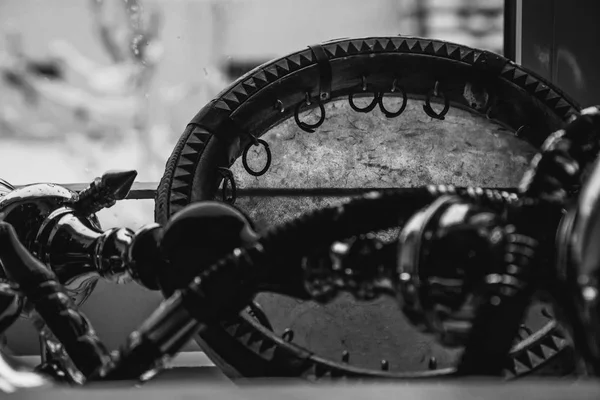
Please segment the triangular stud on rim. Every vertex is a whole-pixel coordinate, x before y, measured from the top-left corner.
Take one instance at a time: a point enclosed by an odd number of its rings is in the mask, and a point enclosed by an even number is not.
[[[384,51],[385,49],[384,43],[383,40],[379,39],[375,40],[374,41],[373,48],[372,46],[373,51]]]
[[[537,93],[540,82],[528,74],[525,82],[524,86],[528,91],[533,93]]]
[[[183,181],[187,183],[191,182],[192,174],[192,168],[189,166],[194,164],[188,164],[190,165],[177,166],[175,170],[173,175],[174,179],[177,179]]]
[[[546,104],[554,108],[557,106],[561,99],[561,98],[558,94],[554,93],[552,93],[545,99]]]
[[[361,42],[359,41],[351,41],[348,46],[348,54],[351,55],[356,54],[360,52]]]
[[[415,51],[416,52],[421,52],[421,47],[419,44],[418,40],[414,39],[406,39],[406,43],[408,47],[411,52]]]
[[[170,198],[170,202],[179,205],[187,205],[189,201],[189,197],[188,195],[177,192],[171,192]]]
[[[349,51],[350,43],[351,42],[345,41],[338,43],[335,46],[335,56],[338,57],[342,57],[347,55]]]
[[[286,75],[291,72],[291,69],[287,59],[284,58],[275,63],[275,67],[277,71],[279,76],[283,76]]]
[[[187,141],[186,142],[186,146],[190,146],[193,150],[197,152],[201,150],[205,145],[205,141],[196,135],[194,134],[193,134],[189,136]]]
[[[255,82],[251,79],[248,79],[241,84],[249,95],[252,95],[257,89]]]
[[[530,371],[530,368],[526,365],[515,359],[514,362],[514,367],[515,365],[514,371],[515,369],[515,375],[520,375]]]
[[[222,95],[221,100],[225,102],[227,104],[231,111],[235,110],[240,104],[240,102],[237,98],[232,92],[228,92],[223,97]]]
[[[263,70],[258,70],[252,77],[254,81],[257,88],[260,88],[268,84],[268,79],[265,74]]]
[[[429,41],[423,49],[423,52],[426,54],[434,55],[435,53],[435,49],[433,43],[433,42]]]
[[[447,43],[433,42],[434,53],[439,56],[446,57],[448,56],[448,52]]]
[[[514,357],[515,360],[524,365],[529,369],[533,368],[533,363],[527,351],[523,351],[523,352],[515,356]]]
[[[180,193],[187,195],[189,194],[190,186],[188,183],[180,181],[176,180],[178,181],[174,181],[171,185],[171,190]]]
[[[313,62],[313,58],[312,51],[308,50],[304,51],[299,54],[301,62],[301,66],[305,66],[310,64]]]
[[[215,108],[227,111],[231,111],[231,110],[227,104],[223,101],[221,100],[214,102],[214,106]]]
[[[461,61],[472,64],[475,62],[475,51],[471,49],[467,49],[463,51],[461,51]]]
[[[382,44],[385,51],[391,52],[396,51],[397,47],[392,39],[388,38],[384,39],[382,39]]]
[[[534,95],[540,99],[540,100],[545,101],[548,96],[550,95],[551,89],[546,86],[542,84],[540,85],[538,85],[538,87],[534,94],[536,94]]]
[[[525,87],[526,82],[529,75],[524,71],[519,69],[516,69],[514,75],[513,82],[523,87]]]
[[[540,356],[533,351],[528,351],[528,357],[532,364],[532,368],[536,367],[540,365],[545,361],[545,357],[544,356]],[[537,346],[532,346],[535,347]]]
[[[372,45],[368,45],[370,44],[365,40],[363,40],[361,41],[360,50],[362,52],[371,52],[372,50]]]
[[[560,99],[555,106],[555,109],[558,113],[559,109],[561,113],[565,113],[569,111],[572,108],[570,104],[569,104],[562,98],[560,98]]]
[[[536,343],[529,348],[528,351],[532,353],[537,357],[544,359],[548,357],[547,355],[548,353],[544,351],[544,348],[540,345],[537,343]]]
[[[258,352],[260,348],[260,344],[262,343],[262,337],[261,333],[256,331],[252,331],[246,338],[246,346],[251,347],[256,351]]]
[[[456,60],[460,60],[461,56],[460,47],[456,45],[448,44],[445,45],[448,57]]]
[[[293,54],[287,57],[287,59],[290,65],[291,63],[292,68],[298,69],[299,68],[302,66],[302,62],[299,54]]]
[[[251,328],[247,322],[241,322],[237,327],[233,336],[238,339],[250,333],[252,328]]]
[[[193,146],[184,146],[184,147],[181,154],[185,159],[191,160],[195,160],[198,156],[198,149],[195,149],[196,145],[191,145]]]
[[[263,340],[258,349],[258,352],[264,357],[262,358],[272,359],[274,356],[276,348],[275,343],[270,341],[271,340]]]
[[[554,344],[557,349],[560,349],[564,347],[566,343],[566,339],[561,338],[553,335],[552,340]]]
[[[237,330],[239,323],[229,320],[230,321],[222,322],[221,325],[229,334],[233,336]]]
[[[182,203],[184,204],[170,202],[172,203],[169,204],[169,209],[170,215],[173,215],[185,208],[188,204],[189,203]]]
[[[245,88],[242,84],[240,84],[235,87],[234,87],[231,93],[235,96],[238,102],[241,103],[246,100],[249,96]]]
[[[411,51],[410,44],[406,39],[401,39],[401,41],[398,46],[397,49],[398,51],[405,52],[409,52]]]
[[[325,53],[329,58],[336,57],[336,48],[337,50],[339,46],[336,45],[338,44],[331,44],[329,45],[323,46],[323,49]]]
[[[515,66],[508,64],[504,66],[504,68],[500,75],[504,78],[511,80],[513,80],[515,75],[516,70],[517,70],[516,66]]]
[[[272,65],[265,69],[264,70],[265,75],[268,80],[268,82],[272,82],[280,78],[280,74],[277,69],[274,65]]]

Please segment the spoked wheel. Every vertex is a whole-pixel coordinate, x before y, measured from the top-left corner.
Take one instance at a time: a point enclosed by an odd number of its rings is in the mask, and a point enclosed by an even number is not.
[[[440,41],[401,36],[338,40],[311,47],[263,65],[240,78],[197,114],[186,129],[171,156],[157,194],[156,219],[161,223],[191,202],[217,199],[232,202],[251,217],[259,231],[372,188],[412,187],[430,184],[450,184],[458,186],[516,187],[532,156],[550,133],[562,127],[568,118],[580,109],[558,89],[523,68],[496,54]],[[334,376],[418,378],[451,376],[457,351],[442,348],[412,328],[400,315],[396,305],[386,299],[363,304],[342,296],[327,307],[272,294],[260,294],[255,300],[265,313],[255,308],[233,319],[211,326],[197,338],[199,345],[230,378],[283,376],[319,379]],[[520,337],[516,339],[505,373],[508,379],[534,374],[563,375],[572,372],[573,356],[552,316],[540,304],[533,307]],[[378,234],[383,241],[395,240],[397,229]],[[406,211],[407,218],[425,203]]]

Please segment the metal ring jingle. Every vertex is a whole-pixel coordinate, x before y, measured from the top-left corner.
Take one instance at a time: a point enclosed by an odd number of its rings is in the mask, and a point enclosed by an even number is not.
[[[383,100],[385,93],[380,93],[378,97],[378,101],[379,107],[382,113],[388,118],[394,118],[400,116],[404,111],[407,105],[407,95],[404,89],[400,87],[397,88],[402,92],[403,101],[401,107],[397,111],[393,112],[386,109],[384,105]]]
[[[304,102],[301,102],[296,106],[294,114],[294,118],[297,125],[303,130],[309,133],[314,133],[316,128],[321,126],[325,120],[325,110],[323,104],[320,102],[317,103],[319,107],[321,113],[320,118],[317,122],[313,124],[309,124],[299,120],[299,114],[300,110]]]
[[[449,101],[446,96],[441,92],[439,96],[435,96],[435,90],[431,89],[428,93],[425,102],[427,103],[422,107],[425,113],[432,118],[440,120],[444,120],[446,115],[449,110],[450,106]],[[444,108],[440,113],[436,113],[431,106],[431,97],[441,97],[444,101]]]
[[[264,175],[270,167],[272,159],[272,155],[269,146],[267,142],[261,139],[257,139],[257,144],[250,143],[245,147],[242,158],[242,162],[245,169],[250,175],[258,177]],[[262,145],[265,149],[267,156],[267,160],[264,167],[261,170],[257,171],[252,170],[248,164],[247,159],[248,152],[250,148],[255,145]]]
[[[273,327],[267,315],[261,307],[256,301],[252,301],[249,305],[247,309],[248,314],[253,317],[262,325],[273,332]]]
[[[366,113],[370,112],[377,106],[378,102],[379,96],[377,92],[373,92],[373,97],[374,95],[372,102],[367,106],[363,108],[358,107],[354,102],[354,93],[350,93],[348,99],[350,106],[354,111],[362,113]]]
[[[237,186],[235,181],[233,178],[232,174],[223,174],[222,198],[223,202],[231,204],[234,205],[237,198]],[[231,185],[231,197],[228,198],[226,193],[228,184],[228,181]]]

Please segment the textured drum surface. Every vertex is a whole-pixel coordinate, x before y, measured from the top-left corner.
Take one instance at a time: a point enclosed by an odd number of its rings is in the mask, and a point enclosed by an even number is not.
[[[276,126],[261,137],[268,142],[272,153],[272,165],[265,175],[256,178],[245,172],[240,158],[232,168],[238,186],[244,188],[286,187],[290,188],[329,187],[346,188],[383,187],[410,187],[431,184],[450,184],[461,186],[516,187],[535,151],[533,147],[502,126],[480,115],[452,107],[443,121],[432,119],[422,111],[423,100],[410,99],[404,114],[390,120],[377,109],[368,113],[355,113],[344,98],[325,105],[327,120],[315,133],[304,132],[290,119]],[[388,360],[391,370],[403,371],[427,369],[431,357],[435,357],[438,368],[451,366],[457,353],[443,349],[430,338],[415,331],[403,317],[398,306],[392,299],[384,298],[368,303],[354,301],[350,296],[341,296],[334,302],[323,306],[312,302],[304,302],[271,294],[260,294],[257,299],[266,312],[279,335],[287,328],[294,330],[294,343],[332,360],[341,360],[343,351],[349,351],[351,365],[378,369],[382,358]],[[245,197],[237,199],[236,205],[250,215],[260,231],[309,211],[345,200],[340,197],[303,197],[287,198]],[[267,157],[264,149],[258,145],[249,151],[248,162],[252,169],[261,170]],[[314,109],[300,117],[306,121],[318,117],[319,109]],[[402,101],[391,99],[385,103],[389,110],[396,110]],[[386,240],[393,240],[398,231],[381,235]],[[356,102],[369,102],[368,97]],[[441,105],[433,104],[434,108],[441,109]]]
[[[479,115],[456,108],[451,108],[444,121],[432,119],[422,111],[422,100],[410,100],[404,113],[398,118],[388,119],[377,109],[367,114],[356,113],[344,99],[326,104],[327,121],[313,133],[303,132],[291,118],[277,126],[261,137],[269,143],[273,158],[271,166],[265,175],[257,178],[245,172],[240,158],[231,169],[240,187],[278,187],[297,188],[320,187],[411,187],[432,184],[450,184],[460,186],[516,187],[535,151],[531,145],[517,138],[513,132]],[[297,199],[263,198],[239,198],[236,204],[249,213],[260,228],[292,219],[309,210],[318,208],[340,199],[308,198]],[[263,147],[251,147],[248,155],[249,165],[255,170],[261,169],[266,159]],[[389,109],[393,108],[399,101],[391,99]],[[318,108],[306,114],[319,114]],[[306,121],[310,116],[301,117]]]

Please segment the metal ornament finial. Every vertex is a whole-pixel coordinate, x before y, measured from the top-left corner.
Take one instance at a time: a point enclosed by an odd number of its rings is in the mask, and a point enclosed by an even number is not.
[[[137,171],[133,170],[127,171],[109,171],[105,173],[100,177],[95,179],[86,189],[82,190],[70,206],[79,214],[89,216],[105,208],[109,208],[115,204],[117,200],[121,200],[125,198],[129,192],[137,176]]]

